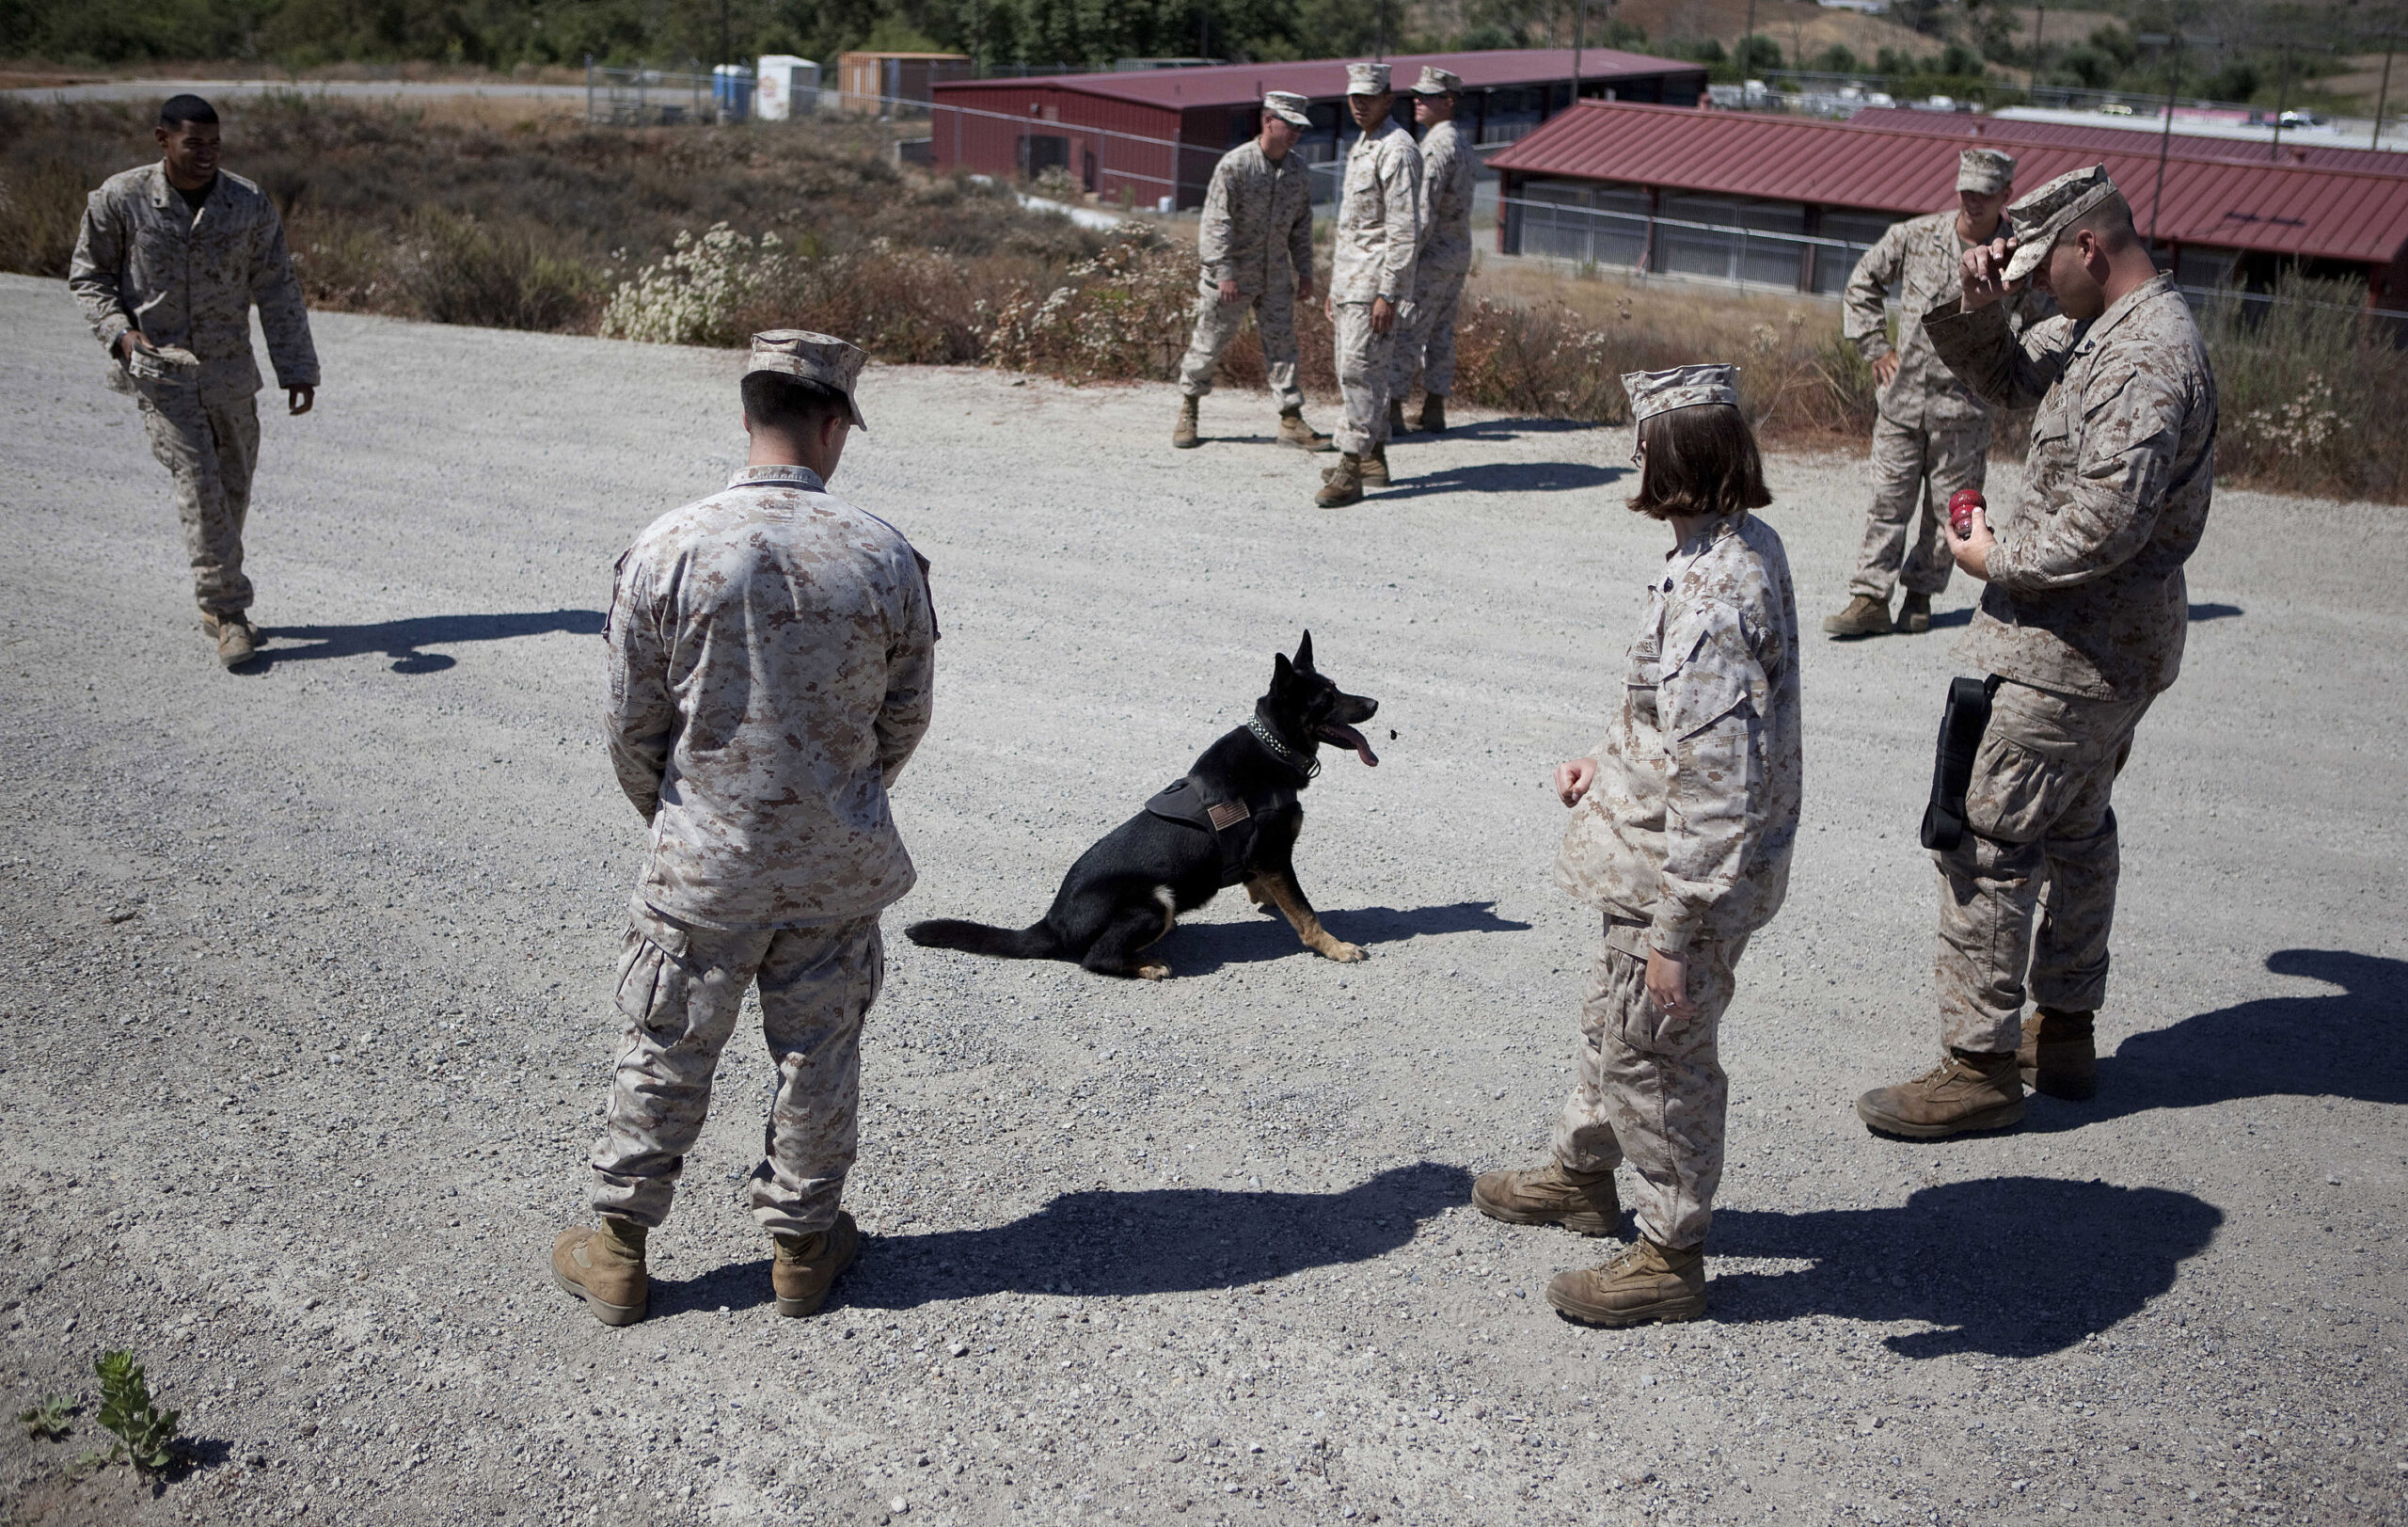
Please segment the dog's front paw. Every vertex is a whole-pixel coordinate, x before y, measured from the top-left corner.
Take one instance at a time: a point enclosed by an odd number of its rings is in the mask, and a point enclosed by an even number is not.
[[[1326,957],[1340,962],[1357,962],[1367,958],[1367,952],[1361,946],[1341,941],[1333,940],[1323,951]]]
[[[1160,980],[1167,978],[1171,974],[1170,968],[1165,963],[1150,962],[1134,967],[1132,973],[1137,978],[1148,980]]]

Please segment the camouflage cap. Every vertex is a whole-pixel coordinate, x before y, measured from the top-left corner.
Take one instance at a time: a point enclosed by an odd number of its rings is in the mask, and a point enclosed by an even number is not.
[[[867,358],[864,351],[834,337],[811,331],[785,329],[756,333],[752,337],[750,359],[745,373],[774,372],[830,387],[845,395],[854,426],[867,430],[855,396],[856,382]]]
[[[1307,128],[1311,125],[1307,110],[1310,102],[1304,95],[1284,91],[1270,91],[1265,94],[1262,101],[1262,110],[1295,126]]]
[[[2005,209],[2015,247],[2003,277],[2008,282],[2023,280],[2045,261],[2057,239],[2069,227],[2119,193],[2103,166],[2098,165],[2055,178]]]
[[[1681,366],[1659,371],[1625,374],[1622,379],[1631,404],[1634,424],[1655,415],[1686,407],[1708,405],[1737,406],[1738,367],[1726,364],[1704,363]]]
[[[1418,83],[1409,87],[1412,93],[1422,95],[1440,95],[1460,93],[1463,87],[1461,77],[1452,72],[1433,66],[1423,66]]]
[[[1373,96],[1389,93],[1392,89],[1390,66],[1384,62],[1354,62],[1348,65],[1348,94],[1361,96]]]
[[[1990,195],[2004,192],[2011,186],[2017,160],[2009,154],[1992,149],[1967,149],[1960,155],[1956,190]]]

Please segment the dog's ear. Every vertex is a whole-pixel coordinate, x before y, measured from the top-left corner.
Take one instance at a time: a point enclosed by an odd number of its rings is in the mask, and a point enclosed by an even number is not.
[[[1275,654],[1275,665],[1271,692],[1274,696],[1284,693],[1291,687],[1294,680],[1295,671],[1288,657],[1283,654]]]
[[[1305,630],[1293,660],[1295,668],[1308,672],[1314,671],[1314,663],[1312,651],[1312,640],[1309,630]]]

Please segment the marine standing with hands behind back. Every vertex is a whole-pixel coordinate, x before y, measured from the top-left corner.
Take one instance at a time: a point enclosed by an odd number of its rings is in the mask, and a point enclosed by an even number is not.
[[[1361,134],[1345,158],[1341,196],[1333,234],[1333,273],[1326,306],[1334,326],[1334,357],[1345,411],[1336,439],[1342,455],[1314,498],[1321,507],[1337,507],[1360,502],[1364,486],[1387,487],[1387,406],[1397,326],[1412,297],[1420,234],[1421,157],[1411,137],[1393,121],[1389,66],[1384,63],[1350,63],[1348,108]]]
[[[930,723],[935,625],[922,560],[899,533],[827,488],[860,413],[854,396],[863,352],[827,335],[784,329],[755,335],[742,393],[750,458],[724,490],[655,520],[622,557],[607,627],[610,689],[607,734],[621,787],[652,829],[619,963],[616,1003],[624,1023],[603,1134],[592,1151],[592,1202],[600,1225],[564,1230],[552,1251],[553,1280],[608,1325],[630,1325],[647,1312],[646,1239],[663,1221],[748,989],[755,988],[776,1078],[763,1151],[746,1189],[753,1218],[773,1238],[772,1296],[780,1315],[810,1315],[857,1252],[859,1234],[839,1202],[856,1152],[861,1028],[884,974],[879,915],[915,881],[887,795]]]
[[[1875,488],[1846,608],[1823,621],[1824,631],[1839,639],[1925,631],[1929,628],[1932,596],[1945,588],[1954,565],[1938,533],[1947,501],[1958,490],[1983,488],[1992,434],[1991,409],[1941,360],[1920,322],[1925,311],[1956,293],[1962,255],[2000,235],[2002,210],[2012,198],[2015,159],[1993,149],[1969,149],[1960,153],[1956,182],[1957,207],[1894,224],[1857,263],[1845,292],[1844,334],[1871,365],[1879,390],[1871,454]],[[2044,292],[2029,289],[2006,299],[2010,327],[2019,333],[2054,312]],[[1904,310],[1896,345],[1888,338],[1884,299],[1895,296]],[[1907,592],[1893,623],[1889,601],[1901,581]]]
[[[1990,717],[1972,761],[1958,846],[1933,853],[1942,886],[1936,980],[1945,1056],[1933,1071],[1859,1099],[1860,1118],[1880,1132],[1920,1138],[2013,1125],[2024,1116],[2023,1084],[2074,1099],[2095,1091],[2094,1017],[2104,996],[2120,857],[2112,791],[2144,713],[2178,676],[2189,617],[2183,565],[2202,536],[2211,500],[2218,398],[2205,348],[2183,296],[2135,233],[2129,206],[2101,166],[2058,177],[2007,211],[2014,234],[1965,254],[1958,290],[1921,320],[1940,358],[1996,407],[2036,407],[2018,506],[1994,531],[1975,510],[1970,536],[1945,531],[1956,565],[1987,585],[1960,652],[1993,678]],[[2004,307],[2027,278],[2052,294],[2063,314],[2017,340]],[[2036,1022],[2022,1022],[2027,969]]]
[[[1677,542],[1649,583],[1639,632],[1624,657],[1620,712],[1592,756],[1559,766],[1554,788],[1572,812],[1555,870],[1560,886],[1603,913],[1603,935],[1582,1005],[1578,1076],[1556,1123],[1549,1160],[1538,1169],[1483,1173],[1472,1194],[1481,1212],[1512,1224],[1558,1223],[1590,1236],[1611,1235],[1620,1217],[1613,1171],[1625,1159],[1633,1169],[1637,1239],[1603,1266],[1558,1275],[1545,1296],[1566,1316],[1604,1327],[1694,1318],[1705,1310],[1704,1246],[1723,1162],[1728,1080],[1719,1062],[1719,1027],[1747,941],[1782,906],[1799,814],[1802,772],[1798,640],[1793,585],[1781,537],[1751,512],[1770,502],[1730,365],[1695,365],[1624,377],[1638,426],[1640,487],[1628,507],[1668,523]]]
[[[1249,310],[1253,312],[1267,369],[1267,382],[1279,406],[1278,443],[1315,453],[1335,450],[1328,437],[1316,434],[1302,418],[1303,395],[1296,380],[1298,348],[1293,326],[1294,305],[1314,294],[1310,169],[1291,150],[1310,123],[1306,97],[1275,90],[1264,95],[1259,135],[1226,153],[1214,168],[1199,220],[1200,283],[1191,342],[1180,367],[1181,406],[1172,442],[1179,449],[1199,446],[1199,400],[1211,391],[1216,364]]]
[[[1424,399],[1416,428],[1434,435],[1446,429],[1444,405],[1454,378],[1456,317],[1472,257],[1469,227],[1479,160],[1454,120],[1463,82],[1454,72],[1426,65],[1412,90],[1417,121],[1425,129],[1420,145],[1422,225],[1410,312],[1400,316],[1389,391],[1389,435],[1406,433],[1402,403],[1418,372],[1423,379]]]
[[[254,183],[220,169],[221,128],[215,110],[198,96],[178,95],[164,102],[155,132],[161,161],[115,175],[88,197],[71,266],[69,287],[113,362],[109,387],[135,395],[155,458],[169,470],[202,625],[225,668],[235,668],[254,658],[260,638],[247,614],[255,591],[244,569],[244,533],[261,436],[254,396],[262,385],[250,340],[250,309],[256,303],[275,369],[293,417],[310,412],[320,374],[302,294],[275,206]]]

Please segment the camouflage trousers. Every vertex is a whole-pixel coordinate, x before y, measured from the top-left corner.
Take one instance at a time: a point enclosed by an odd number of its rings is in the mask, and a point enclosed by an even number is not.
[[[1409,305],[1386,335],[1374,332],[1370,303],[1339,303],[1335,309],[1334,358],[1343,403],[1343,416],[1333,438],[1341,452],[1360,455],[1385,444],[1388,437],[1388,406],[1396,334],[1405,325]]]
[[[832,1225],[857,1148],[860,1028],[882,984],[883,947],[876,916],[820,927],[736,932],[688,926],[638,903],[623,947],[615,1002],[626,1021],[604,1129],[591,1155],[594,1210],[650,1227],[663,1223],[685,1160],[703,1126],[722,1049],[730,1040],[748,989],[758,988],[765,1038],[776,1072],[761,1159],[751,1174],[745,1196],[754,1219],[772,1234],[808,1234]]]
[[[1592,965],[1581,1010],[1581,1042],[1576,1077],[1553,1131],[1553,1153],[1561,1165],[1578,1171],[1605,1171],[1627,1162],[1637,1182],[1629,1197],[1640,1233],[1660,1245],[1686,1249],[1704,1242],[1723,1166],[1728,1083],[1718,1054],[1719,1022],[1735,992],[1735,969],[1747,940],[1694,942],[1687,950],[1687,993],[1698,1012],[1686,1020],[1670,1018],[1646,995],[1644,930],[1617,929],[1608,919],[1607,939]]]
[[[2112,702],[2082,699],[2004,681],[1996,689],[1990,721],[1975,756],[1966,800],[1967,831],[1956,850],[1933,854],[1941,879],[1937,988],[1946,1045],[1994,1054],[2018,1048],[2025,995],[2043,1007],[2091,1011],[2102,1005],[2120,861],[2111,791],[2149,701]]]
[[[1275,278],[1262,294],[1244,294],[1236,301],[1222,302],[1217,283],[1208,278],[1201,281],[1191,342],[1179,369],[1182,396],[1202,397],[1211,391],[1219,358],[1251,310],[1265,360],[1268,385],[1282,411],[1301,408],[1304,401],[1297,380],[1298,346],[1293,327],[1293,284]]]
[[[1849,591],[1887,602],[1898,582],[1912,594],[1932,595],[1945,589],[1955,565],[1940,532],[1951,495],[1961,488],[1984,486],[1991,427],[1987,420],[1922,427],[1900,423],[1877,415],[1871,453],[1874,496]]]
[[[139,393],[136,399],[154,457],[172,473],[176,503],[199,608],[212,614],[246,611],[253,603],[253,587],[243,569],[243,533],[261,437],[255,400],[249,395],[220,403],[202,402],[194,387],[186,386]]]
[[[1455,322],[1468,270],[1436,270],[1425,265],[1417,268],[1415,297],[1408,309],[1410,324],[1402,313],[1396,327],[1389,397],[1402,400],[1408,393],[1418,372],[1425,393],[1444,397],[1451,393],[1456,360]]]

